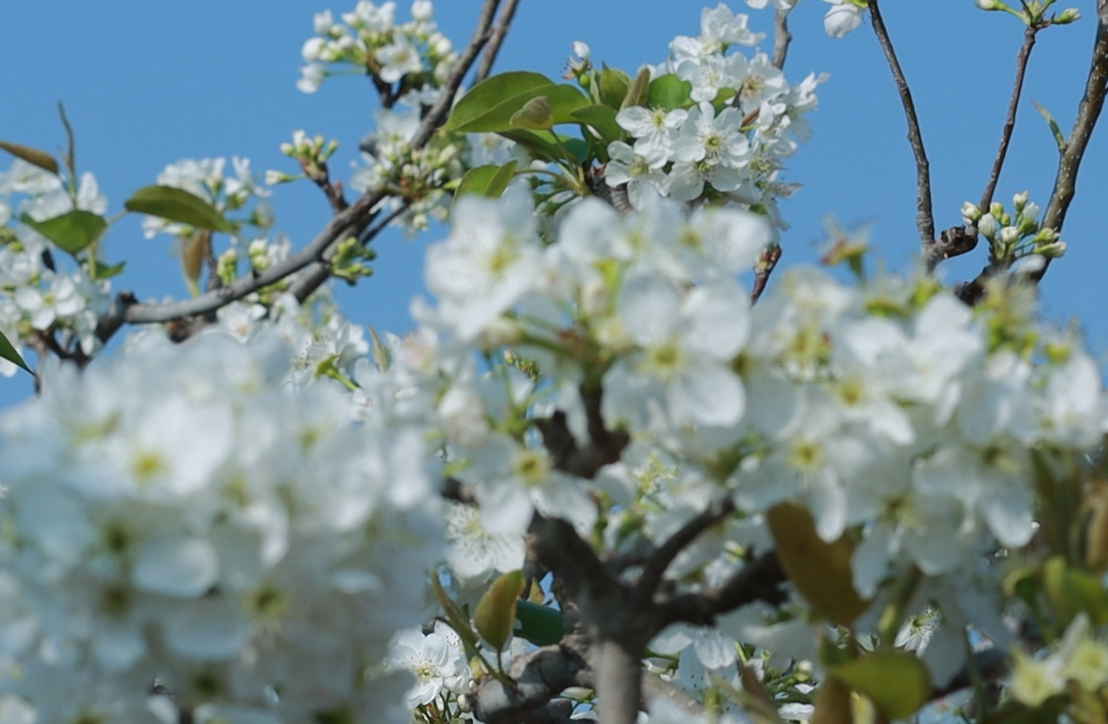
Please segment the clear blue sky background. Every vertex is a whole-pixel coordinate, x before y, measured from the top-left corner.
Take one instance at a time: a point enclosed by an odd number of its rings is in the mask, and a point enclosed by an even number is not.
[[[297,128],[340,140],[334,175],[344,176],[371,121],[376,98],[367,80],[353,77],[329,79],[315,96],[296,91],[301,45],[312,33],[312,15],[327,3],[194,0],[188,3],[56,0],[5,3],[0,28],[0,138],[58,152],[65,141],[54,107],[63,100],[76,133],[78,169],[94,171],[114,213],[133,190],[152,182],[166,164],[187,157],[246,155],[259,173],[268,168],[296,171],[277,148]],[[820,108],[811,117],[816,137],[793,158],[786,179],[805,185],[782,209],[793,227],[784,237],[785,263],[814,262],[824,215],[832,212],[844,223],[873,220],[875,245],[890,269],[906,269],[916,254],[915,178],[902,109],[869,23],[843,40],[829,40],[821,29],[826,3],[804,0],[790,18],[794,39],[785,73],[794,83],[811,71],[828,71],[831,79],[820,88]],[[931,163],[937,228],[958,224],[961,201],[979,199],[997,144],[1023,27],[1011,16],[975,10],[972,0],[885,1],[884,16],[914,94]],[[633,72],[640,63],[661,61],[674,34],[697,35],[701,3],[657,0],[523,0],[497,67],[560,75],[574,39],[589,42],[595,59]],[[1024,100],[998,199],[1025,188],[1044,207],[1054,179],[1057,151],[1044,123],[1026,100],[1034,99],[1049,109],[1068,134],[1084,84],[1095,25],[1092,0],[1070,0],[1088,16],[1079,23],[1042,32],[1030,64]],[[1044,315],[1059,322],[1079,317],[1093,351],[1103,359],[1108,351],[1107,287],[1108,241],[1103,212],[1108,194],[1108,129],[1098,127],[1086,157],[1063,237],[1071,245],[1067,257],[1053,265],[1043,284]],[[443,234],[441,228],[407,241],[395,231],[377,238],[377,275],[339,296],[349,318],[386,330],[408,330],[407,301],[422,288],[422,251]],[[128,271],[115,288],[130,287],[142,298],[185,295],[167,237],[143,240],[137,219],[128,219],[112,228],[106,247],[109,260],[128,259]],[[329,207],[315,188],[305,183],[276,188],[273,199],[278,224],[299,247],[326,222]],[[435,13],[442,29],[461,47],[472,32],[479,0],[438,0]],[[986,260],[981,249],[940,269],[946,280],[972,278]],[[0,405],[27,395],[30,382],[25,375],[0,383]],[[749,10],[741,0],[731,0],[732,10],[751,13],[753,27],[771,32],[771,13]],[[353,8],[352,1],[329,6],[336,14]]]

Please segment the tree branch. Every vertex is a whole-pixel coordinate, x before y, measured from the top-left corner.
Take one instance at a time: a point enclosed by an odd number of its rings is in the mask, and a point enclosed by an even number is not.
[[[644,563],[641,576],[635,585],[634,596],[645,605],[652,599],[660,584],[667,568],[680,553],[705,531],[720,521],[736,509],[731,495],[710,504],[706,509],[689,520],[650,554]]]
[[[788,599],[781,587],[787,578],[777,559],[775,552],[770,550],[747,562],[745,566],[720,587],[697,593],[672,594],[657,603],[656,610],[658,632],[673,623],[683,622],[698,626],[715,626],[716,616],[760,600],[775,605],[780,605]]]
[[[579,680],[589,669],[584,653],[584,642],[570,641],[529,652],[513,660],[507,672],[513,683],[512,687],[506,687],[493,676],[484,677],[467,697],[474,715],[485,724],[540,724],[559,721],[555,714],[568,720],[568,711],[564,714],[550,701],[565,689],[580,684]]]
[[[774,26],[774,41],[772,61],[772,65],[780,70],[784,67],[786,60],[789,46],[792,39],[792,36],[788,29],[787,18],[787,12],[780,10],[775,11]]]
[[[123,292],[117,297],[108,313],[101,319],[97,327],[97,336],[105,343],[124,323],[138,324],[160,323],[213,312],[256,291],[279,281],[310,266],[305,274],[310,277],[317,288],[326,278],[328,252],[335,243],[351,236],[359,236],[372,219],[374,207],[388,195],[382,190],[373,190],[366,193],[347,208],[334,215],[319,234],[301,251],[258,274],[240,279],[233,284],[190,300],[160,304],[135,304],[133,295]],[[490,37],[490,27],[501,0],[485,0],[474,34],[443,86],[440,98],[424,118],[409,144],[411,151],[421,150],[446,118],[456,93],[464,78]],[[313,290],[306,283],[303,290],[310,294]]]
[[[891,70],[904,108],[908,126],[908,138],[914,155],[917,174],[917,222],[921,243],[921,254],[926,255],[928,247],[935,243],[935,231],[929,174],[929,165],[926,155],[915,108],[908,85],[898,61],[878,6],[878,0],[867,0],[872,16],[873,27]]]
[[[983,213],[988,213],[1006,156],[1009,144],[1014,128],[1026,70],[1029,58],[1036,41],[1036,37],[1039,27],[1035,25],[1029,25],[1024,33],[1024,40],[1017,56],[1017,69],[1012,94],[1010,100],[997,154],[994,160],[988,181],[980,200],[979,207]]]
[[[500,13],[496,27],[494,28],[483,58],[478,67],[472,84],[475,85],[488,77],[490,73],[503,41],[506,36],[520,0],[507,0]]]
[[[1098,24],[1089,73],[1083,97],[1080,102],[1072,130],[1060,158],[1055,183],[1043,217],[1042,225],[1060,232],[1070,205],[1075,195],[1078,171],[1090,138],[1102,110],[1108,88],[1108,2],[1102,0],[1098,5]],[[1047,258],[1045,267],[1033,278],[1037,281],[1043,277],[1052,259]]]

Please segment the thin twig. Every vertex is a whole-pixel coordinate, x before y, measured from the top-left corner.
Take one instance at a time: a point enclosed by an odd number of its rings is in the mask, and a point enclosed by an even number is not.
[[[515,13],[519,4],[519,0],[508,0],[500,13],[497,24],[494,28],[483,58],[477,69],[472,85],[475,85],[488,77],[494,64],[503,41],[506,36]]]
[[[787,11],[777,10],[775,13],[774,24],[774,41],[772,63],[773,66],[780,70],[784,67],[786,60],[789,46],[792,39],[792,36],[788,29],[787,16]]]
[[[987,184],[981,197],[978,209],[987,214],[1000,176],[1016,121],[1016,116],[1029,57],[1036,41],[1036,35],[1039,28],[1035,25],[1029,25],[1024,33],[1024,40],[1017,57],[1017,69],[1012,94],[1010,100],[999,146],[990,174]]]
[[[635,586],[635,596],[644,603],[651,600],[658,588],[668,567],[677,556],[703,533],[735,510],[733,499],[728,496],[710,504],[706,509],[689,520],[668,538],[648,556],[643,566],[642,572]]]
[[[928,247],[935,243],[935,228],[933,215],[928,161],[926,155],[916,112],[909,87],[898,61],[878,6],[878,0],[868,0],[868,6],[871,12],[873,27],[893,75],[906,115],[908,127],[908,138],[914,155],[917,174],[917,222],[921,243],[921,253],[926,254]]]
[[[1108,87],[1108,24],[1101,22],[1099,26],[1084,94],[1080,102],[1072,130],[1060,159],[1056,179],[1049,202],[1044,213],[1042,225],[1060,232],[1075,193],[1078,171],[1090,138],[1103,107]]]
[[[358,236],[373,217],[373,208],[388,195],[384,190],[373,190],[366,193],[347,208],[334,215],[310,243],[299,252],[257,274],[243,278],[230,285],[186,301],[136,304],[132,294],[124,292],[117,297],[110,310],[97,325],[97,336],[105,342],[125,323],[137,324],[162,323],[212,312],[304,269],[309,268],[305,274],[318,281],[316,288],[327,278],[319,272],[326,269],[326,260],[333,244],[351,236]],[[473,37],[444,84],[440,98],[424,118],[408,146],[414,151],[422,148],[446,118],[454,97],[464,78],[490,37],[490,26],[501,0],[485,0]]]

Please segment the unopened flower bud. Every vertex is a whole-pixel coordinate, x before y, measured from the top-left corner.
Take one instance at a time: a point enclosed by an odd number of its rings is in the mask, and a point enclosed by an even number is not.
[[[987,11],[995,11],[1004,9],[1004,4],[998,0],[975,0],[975,3],[978,8]]]
[[[1018,241],[1020,236],[1018,228],[1014,226],[1005,226],[1000,229],[998,240],[1001,243],[1008,246],[1013,245]]]
[[[995,201],[990,204],[989,212],[994,218],[999,219],[1004,215],[1004,209],[1003,204]]]
[[[993,214],[986,214],[978,221],[977,226],[979,233],[989,239],[993,239],[999,229],[999,225]]]
[[[413,19],[418,22],[426,22],[430,21],[433,15],[433,4],[428,0],[416,0],[411,7],[411,15]]]
[[[1053,24],[1068,24],[1080,19],[1081,15],[1079,10],[1076,8],[1067,8],[1053,19]]]
[[[580,41],[574,41],[572,44],[574,54],[582,60],[588,60],[590,55],[590,48],[587,43]]]
[[[1018,215],[1022,211],[1028,202],[1029,196],[1028,190],[1013,195],[1013,205]]]
[[[962,204],[961,213],[963,218],[968,225],[974,225],[982,218],[982,213],[975,203],[967,201]]]
[[[1061,258],[1064,254],[1067,248],[1066,242],[1060,241],[1056,241],[1036,248],[1035,252],[1049,258]]]

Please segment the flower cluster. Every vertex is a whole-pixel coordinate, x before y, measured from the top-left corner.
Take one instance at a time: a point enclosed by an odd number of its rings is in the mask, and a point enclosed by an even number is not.
[[[75,340],[85,354],[92,354],[101,344],[95,334],[96,321],[108,308],[110,288],[105,267],[98,263],[74,265],[66,263],[70,255],[20,219],[26,218],[33,222],[43,222],[77,209],[103,215],[108,204],[92,173],[84,172],[78,181],[40,168],[17,158],[7,172],[0,174],[0,329],[18,348],[18,341],[42,333],[61,332]],[[0,360],[0,375],[11,376],[18,368],[6,360]]]
[[[246,346],[222,334],[206,334],[180,347],[150,335],[122,359],[94,364],[81,375],[70,367],[52,370],[42,396],[3,415],[0,465],[8,494],[2,511],[4,568],[0,578],[0,661],[21,673],[0,685],[38,709],[38,721],[138,720],[148,705],[170,706],[169,700],[146,701],[152,675],[173,692],[173,702],[204,720],[226,719],[270,722],[336,718],[346,721],[406,721],[401,691],[378,666],[395,631],[420,623],[425,571],[440,555],[429,458],[419,433],[407,427],[354,426],[348,422],[349,400],[332,386],[317,386],[292,394],[281,383],[290,374],[291,350],[277,335],[259,335]]]
[[[367,72],[384,84],[401,83],[405,89],[419,91],[440,86],[457,56],[452,44],[438,29],[433,19],[433,4],[428,0],[415,0],[410,8],[411,20],[406,23],[395,23],[396,3],[391,0],[378,5],[367,0],[359,0],[354,10],[341,15],[342,23],[336,23],[330,10],[316,14],[312,22],[317,35],[304,43],[301,56],[307,63],[297,84],[298,89],[305,93],[314,93],[330,72],[326,64],[352,66],[360,72]]]
[[[974,204],[968,201],[964,203],[961,210],[964,221],[988,240],[993,259],[1004,260],[1007,265],[1024,258],[1024,266],[1040,267],[1044,258],[1058,258],[1064,255],[1066,246],[1055,230],[1042,226],[1036,219],[1040,211],[1039,205],[1029,201],[1028,193],[1024,191],[1013,195],[1013,214],[1009,214],[1000,202],[993,202],[985,213]]]
[[[1103,711],[1103,692],[1108,683],[1108,643],[1095,635],[1087,615],[1082,613],[1074,619],[1057,645],[1040,657],[1030,657],[1017,649],[1008,689],[1014,699],[1033,709],[1039,708],[1051,698],[1069,694],[1074,698],[1074,707],[1080,710]]]
[[[183,159],[173,164],[168,164],[156,179],[157,184],[182,189],[207,202],[222,214],[242,210],[253,200],[261,201],[270,195],[270,190],[258,184],[251,169],[249,159],[234,156],[231,160],[233,175],[226,173],[226,158]],[[149,239],[161,232],[181,239],[192,233],[193,227],[154,216],[148,216],[143,219],[142,226],[145,237]],[[269,202],[261,202],[251,208],[242,225],[263,229],[268,228],[274,220]]]
[[[611,187],[627,184],[630,202],[640,209],[648,188],[680,201],[724,196],[748,206],[762,208],[777,220],[776,199],[790,195],[796,187],[779,182],[782,160],[794,154],[798,143],[811,137],[804,115],[816,107],[815,87],[827,77],[812,74],[793,87],[765,53],[757,52],[751,57],[728,51],[736,46],[753,46],[764,37],[747,29],[747,15],[734,14],[722,3],[715,9],[704,9],[701,18],[701,33],[698,37],[679,36],[670,43],[670,58],[651,72],[656,82],[667,75],[688,85],[691,109],[633,106],[620,110],[615,120],[634,142],[616,141],[610,144],[606,180]]]
[[[864,600],[880,598],[883,585],[910,567],[924,574],[914,605],[934,603],[945,624],[920,651],[935,676],[950,675],[962,653],[960,624],[972,621],[1000,642],[1008,636],[1000,612],[998,570],[973,565],[986,550],[1027,545],[1034,531],[1034,455],[1074,455],[1096,448],[1108,427],[1108,409],[1096,364],[1073,338],[1035,325],[1018,279],[997,279],[986,303],[976,313],[928,278],[879,277],[848,287],[818,269],[792,268],[753,311],[735,278],[773,237],[769,223],[748,212],[705,208],[686,218],[674,202],[654,198],[641,213],[624,218],[599,201],[583,200],[567,214],[554,239],[542,240],[527,195],[512,188],[500,201],[464,198],[456,205],[451,236],[427,252],[426,283],[438,305],[416,304],[417,318],[441,335],[440,350],[467,344],[489,352],[507,346],[541,372],[540,383],[511,366],[498,366],[489,377],[450,376],[436,410],[449,461],[479,501],[485,572],[495,568],[496,536],[521,536],[535,511],[568,519],[584,534],[604,520],[606,546],[632,549],[640,535],[659,541],[720,495],[731,495],[744,516],[683,552],[667,575],[699,585],[717,584],[742,564],[733,546],[764,545],[768,535],[761,515],[781,502],[800,503],[811,512],[819,537],[832,542],[849,531],[859,541],[852,560],[854,588]],[[587,444],[586,403],[578,391],[602,390],[603,423],[629,432],[632,442],[622,459],[588,482],[558,469],[554,459],[524,431],[532,415],[561,409],[580,445]],[[735,641],[756,642],[771,650],[774,636],[744,613],[718,632],[682,633],[684,645],[652,645],[653,650],[694,650],[708,669],[733,664]]]

